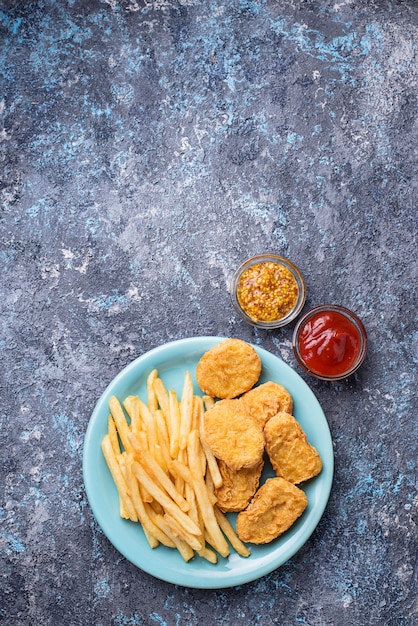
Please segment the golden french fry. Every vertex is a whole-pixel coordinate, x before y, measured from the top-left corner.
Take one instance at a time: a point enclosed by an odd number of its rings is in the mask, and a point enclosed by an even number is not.
[[[128,485],[127,480],[126,472],[125,457],[126,452],[120,452],[115,454],[115,457],[122,475],[127,485]],[[125,501],[120,498],[120,516],[124,519],[131,519],[128,511],[125,505]],[[128,496],[129,494],[129,486],[128,488]]]
[[[193,484],[193,479],[189,468],[183,463],[177,459],[173,459],[169,464],[169,470],[172,475],[177,478],[178,477],[182,479],[186,483]]]
[[[202,442],[202,447],[206,456],[207,466],[213,482],[215,488],[220,488],[223,483],[223,479],[219,469],[218,463],[212,452],[205,442]]]
[[[130,439],[131,443],[135,450],[135,446],[140,446],[141,449],[149,451],[148,446],[148,440],[146,431],[140,431],[137,433],[131,433]],[[132,440],[135,440],[135,444],[134,446],[134,441]]]
[[[155,500],[153,499],[151,503],[147,503],[145,506],[149,512],[151,518],[154,519],[155,514],[164,515],[164,510],[162,506]]]
[[[147,378],[147,394],[148,408],[153,415],[157,409],[158,411],[158,401],[157,396],[155,392],[154,385],[155,380],[158,378],[158,371],[155,369],[150,372]]]
[[[181,418],[180,413],[180,407],[177,396],[176,392],[170,389],[169,394],[169,406],[168,419],[170,442],[170,454],[173,459],[178,457],[179,450],[180,422]]]
[[[122,507],[122,511],[126,511],[126,515],[133,521],[138,521],[137,515],[131,500],[127,484],[125,478],[122,473],[121,469],[112,447],[110,440],[109,435],[105,435],[101,445],[103,454],[113,479],[117,489]]]
[[[182,391],[182,395],[180,405],[180,413],[181,417],[180,424],[179,445],[181,450],[186,449],[188,441],[188,436],[192,425],[193,403],[193,383],[189,372],[187,370],[185,377]]]
[[[130,438],[134,452],[138,448],[147,451],[148,449],[148,443],[147,436],[146,432],[141,430],[137,433],[131,433]],[[139,484],[139,487],[142,499],[145,502],[152,502],[153,498],[152,497],[143,486],[144,485]]]
[[[135,433],[142,431],[142,421],[139,408],[138,396],[128,396],[123,402],[123,406],[127,413],[131,421],[130,428]]]
[[[146,404],[142,400],[138,398],[138,404],[141,417],[143,422],[144,428],[147,434],[148,446],[147,446],[150,452],[154,451],[158,445],[158,438],[156,428],[156,423],[154,417]]]
[[[200,431],[200,426],[203,420],[204,412],[204,408],[202,399],[198,396],[193,396],[193,409],[192,430]],[[204,450],[201,443],[201,438],[199,435],[199,442],[198,446],[199,450],[199,455],[202,467],[202,474],[204,475],[206,471],[206,464],[207,462]]]
[[[163,412],[166,417],[169,411],[169,395],[161,378],[157,377],[153,382],[153,390],[157,400],[159,406]]]
[[[195,395],[193,396],[192,417],[191,430],[198,430],[200,426],[201,416],[204,412],[203,399],[199,396]]]
[[[189,505],[189,509],[188,514],[191,518],[201,530],[201,538],[204,545],[204,523],[201,515],[199,509],[197,502],[196,497],[192,483],[185,482],[185,497]]]
[[[215,403],[215,399],[213,397],[206,395],[205,394],[202,398],[203,402],[204,402],[205,410],[208,410],[213,407]]]
[[[211,474],[207,471],[205,478],[205,482],[208,494],[209,499],[214,506],[216,504],[218,500],[214,492],[214,486]]]
[[[125,414],[121,405],[119,401],[116,396],[112,396],[109,400],[109,407],[117,429],[120,438],[124,447],[127,452],[131,452],[132,448],[131,444],[129,440],[129,429]]]
[[[159,459],[161,465],[167,472],[168,464],[171,459],[169,437],[166,423],[163,412],[160,410],[155,411],[155,417],[157,428],[157,435],[159,446],[158,452],[155,456]]]
[[[137,514],[138,519],[140,522],[147,540],[151,548],[155,548],[159,545],[159,541],[154,530],[153,525],[146,514],[143,502],[141,497],[138,483],[132,471],[132,457],[131,455],[126,464],[126,477],[129,490],[133,505]]]
[[[184,487],[185,483],[184,479],[181,474],[177,474],[175,479],[175,483],[176,487],[179,492],[180,493],[184,494]],[[187,458],[187,451],[185,450],[179,450],[178,459],[177,459],[181,464],[185,465],[185,461],[187,461],[186,456]]]
[[[213,481],[213,483],[216,488],[220,488],[223,482],[222,478],[217,461],[211,449],[207,444],[205,440],[204,433],[204,415],[203,411],[200,415],[199,430],[200,442],[206,458],[208,468]]]
[[[215,506],[214,508],[215,516],[220,527],[223,532],[229,541],[236,552],[241,556],[246,557],[250,556],[250,552],[248,548],[244,545],[237,535],[234,529],[225,515]]]
[[[228,545],[216,519],[212,502],[211,503],[204,479],[201,473],[201,467],[198,450],[199,440],[199,435],[197,430],[193,430],[189,435],[187,451],[188,455],[189,465],[193,480],[193,485],[200,512],[206,529],[212,541],[211,544],[222,556],[227,557],[230,551]]]
[[[152,495],[155,500],[161,504],[166,513],[170,513],[186,530],[192,534],[196,535],[200,535],[200,529],[160,487],[152,480],[140,463],[134,462],[132,465],[132,469],[140,483],[144,485],[148,492]]]
[[[179,494],[168,476],[154,458],[147,451],[142,449],[136,445],[136,441],[132,437],[132,441],[134,448],[134,452],[136,457],[149,476],[153,477],[158,481],[160,485],[180,508],[182,511],[186,512],[189,510],[189,506],[187,502],[180,493]]]
[[[206,559],[208,561],[213,564],[217,564],[217,555],[215,554],[217,553],[205,546],[202,550],[197,551],[197,552],[201,557]]]
[[[120,453],[121,452],[120,447],[119,440],[115,423],[114,422],[113,418],[110,414],[108,417],[108,433],[112,447],[113,450],[115,455]]]

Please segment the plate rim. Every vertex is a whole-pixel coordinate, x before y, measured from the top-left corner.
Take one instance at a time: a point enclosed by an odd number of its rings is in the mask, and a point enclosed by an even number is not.
[[[179,586],[204,589],[219,589],[239,586],[256,580],[268,574],[282,566],[304,546],[317,527],[327,506],[331,491],[334,475],[334,454],[331,434],[327,419],[320,404],[313,391],[297,372],[280,357],[262,347],[247,341],[259,354],[263,361],[263,355],[278,361],[301,383],[305,390],[316,402],[322,414],[323,420],[322,427],[328,438],[328,454],[326,471],[323,478],[324,484],[321,504],[313,517],[310,525],[306,528],[302,527],[298,540],[284,549],[282,557],[275,559],[269,554],[261,566],[250,571],[238,572],[224,572],[222,577],[215,576],[203,579],[197,578],[194,569],[190,573],[190,580],[176,580],[166,572],[156,572],[154,568],[145,563],[140,564],[126,553],[125,549],[121,548],[113,536],[112,527],[98,512],[95,499],[96,495],[92,487],[89,466],[90,461],[89,448],[94,431],[98,427],[97,420],[104,419],[101,415],[104,405],[112,394],[115,387],[128,375],[145,362],[159,356],[159,352],[164,352],[178,348],[193,351],[192,346],[196,347],[206,343],[202,349],[202,354],[215,344],[230,337],[221,336],[193,336],[167,342],[154,347],[140,355],[125,365],[107,385],[97,401],[91,414],[86,430],[83,445],[82,469],[84,485],[88,503],[94,518],[99,527],[107,539],[120,554],[138,568],[157,579]],[[138,373],[138,380],[145,374]],[[127,523],[133,522],[122,520]]]

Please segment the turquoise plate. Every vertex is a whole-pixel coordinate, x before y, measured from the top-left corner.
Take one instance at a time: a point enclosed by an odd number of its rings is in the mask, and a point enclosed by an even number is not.
[[[129,395],[138,395],[146,401],[146,379],[151,370],[157,369],[166,386],[181,394],[184,375],[188,369],[194,381],[196,394],[200,391],[194,377],[196,365],[202,354],[224,338],[220,337],[197,337],[172,342],[152,350],[136,359],[123,369],[109,385],[97,403],[90,420],[85,437],[83,457],[83,472],[86,491],[93,514],[104,533],[117,550],[137,567],[159,579],[185,587],[213,589],[237,586],[257,579],[271,572],[286,562],[305,544],[321,519],[329,497],[333,476],[333,447],[327,420],[314,394],[300,376],[279,358],[261,348],[254,346],[262,361],[263,367],[260,382],[273,381],[284,385],[294,398],[294,415],[306,433],[310,443],[316,447],[323,461],[323,469],[320,475],[304,484],[303,488],[308,498],[308,505],[303,514],[288,531],[269,544],[259,546],[250,544],[251,556],[243,559],[232,551],[227,559],[220,558],[215,566],[198,556],[186,564],[176,550],[161,546],[151,550],[140,525],[120,518],[117,491],[101,452],[101,440],[107,431],[108,403],[110,396],[115,395],[122,400]],[[273,475],[270,465],[264,473],[262,480]],[[236,515],[230,515],[230,519],[233,523]]]

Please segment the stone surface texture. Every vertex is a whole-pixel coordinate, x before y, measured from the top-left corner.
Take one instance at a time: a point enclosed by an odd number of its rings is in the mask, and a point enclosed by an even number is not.
[[[1,400],[0,623],[6,626],[192,626],[204,624],[234,626],[411,626],[417,623],[417,374],[417,87],[418,4],[413,0],[72,0],[4,1],[0,2],[0,116]],[[115,550],[92,517],[82,481],[83,438],[95,403],[114,376],[129,362],[156,346],[176,339],[202,335],[238,336],[272,352],[298,371],[318,397],[329,422],[335,453],[335,479],[326,512],[306,545],[286,564],[255,582],[223,590],[188,589],[159,581],[132,565]],[[369,335],[369,352],[364,364],[354,378],[334,384],[311,379],[298,368],[291,349],[292,325],[272,332],[254,329],[238,319],[231,306],[227,289],[235,268],[249,256],[266,251],[282,254],[298,264],[307,279],[307,307],[328,302],[345,305],[361,316]]]

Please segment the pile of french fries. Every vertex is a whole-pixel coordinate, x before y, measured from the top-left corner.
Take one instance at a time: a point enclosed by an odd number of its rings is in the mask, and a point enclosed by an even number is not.
[[[204,413],[214,402],[212,398],[195,395],[190,373],[186,371],[180,399],[175,391],[166,388],[156,369],[147,377],[147,398],[145,403],[137,396],[129,396],[121,402],[113,395],[109,401],[108,431],[102,441],[102,451],[118,491],[121,517],[141,524],[150,547],[155,548],[161,544],[177,550],[187,563],[197,554],[215,565],[219,555],[225,558],[230,554],[230,546],[241,556],[246,557],[250,555],[248,548],[241,542],[226,516],[217,507],[213,489],[221,486],[222,480],[216,459],[204,441],[203,430]]]

